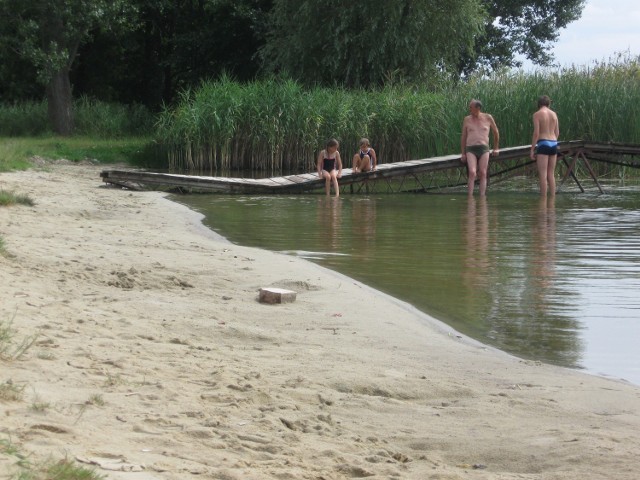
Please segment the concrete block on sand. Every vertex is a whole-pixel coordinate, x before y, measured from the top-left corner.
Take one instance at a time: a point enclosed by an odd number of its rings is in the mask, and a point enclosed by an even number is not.
[[[278,288],[274,288],[270,287],[268,288],[261,288],[259,292],[259,301],[262,303],[274,304],[285,303],[290,303],[296,301],[296,292],[294,291]]]

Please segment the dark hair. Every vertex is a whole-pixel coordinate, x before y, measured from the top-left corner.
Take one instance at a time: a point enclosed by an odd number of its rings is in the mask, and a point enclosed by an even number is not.
[[[547,107],[550,106],[551,102],[551,101],[550,97],[546,95],[543,95],[538,98],[538,107],[547,106]]]
[[[476,99],[472,99],[470,103],[475,107],[480,109],[480,110],[482,109],[482,105],[481,101]]]
[[[326,144],[326,148],[332,147],[336,146],[335,147],[339,146],[339,142],[334,138],[330,139],[329,139]]]

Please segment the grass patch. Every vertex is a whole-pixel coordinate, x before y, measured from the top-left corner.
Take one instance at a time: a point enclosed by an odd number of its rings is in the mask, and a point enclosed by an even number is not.
[[[0,361],[11,361],[19,359],[35,342],[37,338],[37,335],[26,337],[19,343],[15,345],[14,338],[14,332],[11,326],[12,322],[8,321],[0,320]]]
[[[0,454],[4,455],[8,457],[15,457],[15,464],[18,468],[23,469],[29,469],[29,463],[27,457],[23,454],[22,454],[17,446],[9,440],[5,439],[0,439]],[[28,479],[29,477],[20,475],[19,476],[9,477],[11,478],[15,478],[19,480]]]
[[[72,162],[89,161],[104,164],[125,163],[143,167],[156,165],[159,161],[155,159],[157,154],[152,139],[148,137],[132,137],[112,139],[108,139],[89,137],[69,137],[48,136],[44,137],[10,137],[0,138],[0,172],[29,169],[32,165],[32,158],[37,157],[53,160],[65,159]]]
[[[10,191],[0,190],[0,206],[6,206],[18,204],[32,206],[34,205],[34,201],[27,195],[21,194],[17,194]]]
[[[78,466],[72,462],[65,459],[49,466],[42,470],[43,475],[34,477],[34,480],[50,480],[97,480],[105,478],[94,470]]]
[[[87,405],[104,406],[105,402],[101,394],[94,394],[89,397],[89,399],[85,402]]]
[[[44,413],[51,407],[50,403],[46,402],[34,401],[36,402],[33,402],[30,408],[32,411],[40,413]]]
[[[15,384],[10,380],[8,380],[0,384],[0,400],[5,402],[12,401],[16,402],[22,400],[24,395],[24,386],[20,386]]]
[[[153,131],[156,116],[142,105],[130,105],[104,102],[84,96],[74,99],[73,104],[73,113],[76,134],[102,138],[121,138],[129,136],[148,135]],[[0,102],[0,135],[15,136],[33,136],[46,135],[52,133],[48,116],[47,101],[23,101],[25,102],[9,103]]]
[[[56,462],[44,462],[40,465],[34,465],[29,459],[27,455],[23,454],[17,446],[9,440],[4,439],[0,439],[0,455],[15,458],[14,466],[15,470],[7,478],[14,480],[101,480],[107,478],[99,474],[93,469],[89,469],[78,465],[66,458]]]

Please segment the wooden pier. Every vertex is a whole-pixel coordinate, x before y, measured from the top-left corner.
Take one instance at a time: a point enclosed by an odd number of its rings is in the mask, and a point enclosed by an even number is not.
[[[265,194],[282,194],[311,192],[324,189],[324,180],[319,178],[316,172],[259,179],[189,175],[132,170],[104,170],[101,174],[104,183],[133,190],[156,189],[198,193]],[[466,186],[466,169],[459,154],[399,162],[378,164],[376,171],[353,173],[351,168],[344,168],[340,179],[341,193],[386,193],[439,191],[454,188],[460,188]],[[583,187],[576,174],[578,167],[583,166],[600,191],[603,192],[589,161],[595,161],[640,168],[640,145],[570,141],[559,143],[558,165],[565,165],[564,175],[559,184],[559,190],[570,176],[583,192]],[[534,163],[529,157],[530,145],[501,149],[498,157],[490,157],[489,174],[492,185],[499,181],[522,173],[522,169]]]

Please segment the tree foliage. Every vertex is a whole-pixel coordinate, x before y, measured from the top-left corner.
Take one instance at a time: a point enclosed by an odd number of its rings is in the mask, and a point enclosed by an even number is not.
[[[579,17],[584,0],[192,0],[0,0],[0,94],[3,100],[47,98],[54,129],[61,133],[72,131],[71,95],[85,95],[102,100],[144,104],[153,108],[172,102],[181,91],[198,88],[202,81],[227,76],[240,81],[248,81],[280,72],[308,84],[366,87],[392,84],[402,81],[420,83],[433,82],[445,75],[455,76],[488,68],[493,70],[516,65],[519,54],[541,65],[550,62],[550,46],[564,26]]]
[[[294,2],[287,0],[275,0],[270,16],[270,30],[262,55],[267,71],[285,73],[308,84],[337,84],[353,87],[379,85],[399,77],[404,80],[419,81],[432,77],[435,73],[456,69],[461,51],[471,56],[474,37],[481,32],[485,19],[479,0],[366,0],[307,0],[303,2]]]
[[[265,18],[271,6],[272,0],[129,0],[135,7],[137,14],[136,27],[116,34],[100,31],[81,48],[78,62],[72,73],[75,92],[92,96],[105,94],[111,101],[138,102],[153,108],[173,101],[177,93],[185,89],[197,88],[203,80],[217,78],[224,72],[237,80],[248,81],[255,79],[260,71],[256,53],[264,40],[266,28]]]
[[[38,0],[0,0],[0,30],[5,44],[36,67],[38,71],[38,80],[46,85],[60,69],[69,68],[75,59],[79,46],[89,38],[95,29],[106,29],[125,24],[133,18],[131,4],[126,0],[49,0],[45,2]]]
[[[476,37],[473,55],[461,55],[460,72],[470,73],[481,68],[496,70],[503,67],[516,67],[522,64],[516,57],[520,55],[541,66],[549,66],[554,59],[550,53],[553,43],[558,37],[562,29],[572,22],[580,18],[585,0],[481,0],[488,14],[485,21],[482,34]]]
[[[78,52],[79,46],[90,37],[92,31],[99,28],[106,28],[127,21],[132,15],[126,15],[124,10],[131,5],[125,0],[49,0],[45,2],[38,0],[0,0],[0,35],[2,43],[35,68],[36,81],[46,86],[50,120],[54,131],[61,134],[70,134],[73,129],[71,85],[69,79],[69,73]]]

